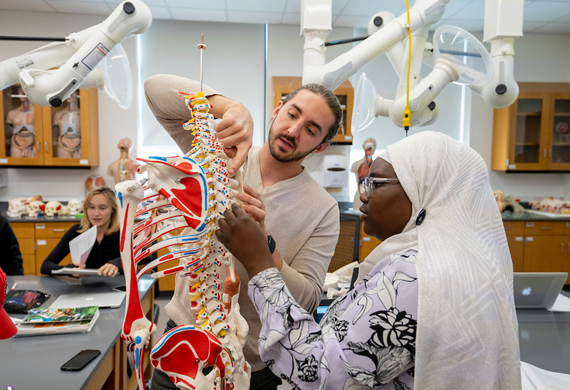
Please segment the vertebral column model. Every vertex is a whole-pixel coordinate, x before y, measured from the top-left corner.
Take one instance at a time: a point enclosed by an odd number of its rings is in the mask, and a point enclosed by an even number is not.
[[[191,309],[196,316],[196,325],[179,326],[164,334],[152,349],[150,357],[153,366],[167,373],[177,387],[184,389],[249,389],[249,366],[245,361],[242,350],[249,327],[240,313],[238,299],[240,281],[235,269],[235,259],[218,241],[214,233],[218,226],[217,221],[232,204],[241,188],[241,177],[229,178],[226,170],[228,159],[214,129],[214,118],[209,112],[211,105],[202,93],[192,95],[180,93],[185,99],[193,118],[183,126],[194,135],[193,149],[182,157],[151,157],[139,160],[148,163],[138,169],[139,173],[148,172],[148,182],[144,186],[132,180],[117,184],[115,188],[120,211],[121,235],[121,254],[127,289],[127,307],[122,332],[122,339],[133,344],[134,361],[139,388],[143,388],[143,354],[152,334],[156,332],[156,326],[145,317],[141,307],[136,281],[145,273],[161,264],[176,260],[179,264],[151,275],[155,278],[177,273],[189,278]],[[145,265],[137,274],[136,267],[141,260],[165,247],[170,252]],[[222,276],[227,267],[227,276],[222,285]],[[147,217],[135,225],[136,217]]]

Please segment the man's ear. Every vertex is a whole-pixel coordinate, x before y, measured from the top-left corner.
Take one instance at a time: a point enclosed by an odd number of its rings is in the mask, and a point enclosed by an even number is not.
[[[273,115],[273,119],[275,119],[276,115],[277,117],[277,114],[283,105],[283,103],[284,102],[280,101],[275,109],[274,108]]]
[[[325,142],[327,143],[323,143],[316,148],[310,153],[320,153],[326,150],[330,144],[330,142]]]

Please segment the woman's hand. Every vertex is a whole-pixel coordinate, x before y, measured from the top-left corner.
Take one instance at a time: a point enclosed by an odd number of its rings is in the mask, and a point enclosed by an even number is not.
[[[268,247],[265,234],[261,228],[255,220],[241,209],[238,204],[234,203],[224,214],[225,218],[219,220],[220,229],[216,231],[216,235],[220,241],[242,264],[246,269],[250,278],[262,271],[269,268],[276,267]]]
[[[112,278],[118,275],[119,271],[118,267],[110,263],[107,263],[98,269],[98,275],[103,276],[108,276]]]
[[[265,208],[260,196],[254,189],[249,186],[244,184],[243,189],[245,193],[241,193],[237,195],[238,199],[243,202],[242,207],[245,212],[253,217],[259,224],[265,234],[265,226],[264,222],[265,216]]]

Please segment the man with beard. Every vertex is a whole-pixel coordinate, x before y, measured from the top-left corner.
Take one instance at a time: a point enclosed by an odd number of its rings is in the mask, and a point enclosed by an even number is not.
[[[302,87],[290,94],[274,109],[267,142],[261,147],[252,147],[253,121],[248,111],[242,105],[223,96],[205,85],[202,90],[213,106],[211,113],[222,120],[216,126],[218,137],[225,145],[228,156],[236,158],[229,169],[231,175],[243,164],[244,193],[237,196],[243,203],[243,209],[255,218],[265,230],[274,261],[291,293],[298,303],[309,312],[313,312],[319,304],[325,277],[338,238],[339,228],[339,214],[337,202],[309,175],[301,164],[307,155],[324,151],[338,131],[342,118],[342,110],[334,94],[320,85],[311,84]],[[148,104],[157,119],[186,154],[191,148],[193,136],[182,128],[182,123],[190,119],[191,113],[178,95],[178,91],[194,94],[201,90],[199,82],[171,75],[157,75],[145,80],[145,91]],[[276,389],[280,381],[260,359],[258,351],[258,341],[261,325],[258,315],[247,294],[248,274],[241,264],[236,263],[236,269],[241,279],[240,298],[241,313],[249,325],[249,332],[243,353],[252,368],[251,389]],[[195,324],[195,317],[190,308],[188,277],[177,276],[174,296],[165,309],[169,317],[166,331],[178,325]],[[155,369],[150,389],[176,389],[166,374]]]

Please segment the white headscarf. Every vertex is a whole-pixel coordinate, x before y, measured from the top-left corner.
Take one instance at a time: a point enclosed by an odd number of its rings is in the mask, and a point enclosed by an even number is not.
[[[412,217],[402,232],[383,241],[361,265],[361,276],[366,275],[378,261],[392,254],[414,249],[418,251],[417,266],[418,282],[418,319],[414,389],[521,389],[521,383],[517,321],[512,290],[512,263],[501,218],[490,186],[486,165],[475,151],[444,134],[426,131],[406,138],[387,148],[394,170],[413,206]],[[425,221],[416,227],[416,219],[421,209],[426,209]]]

